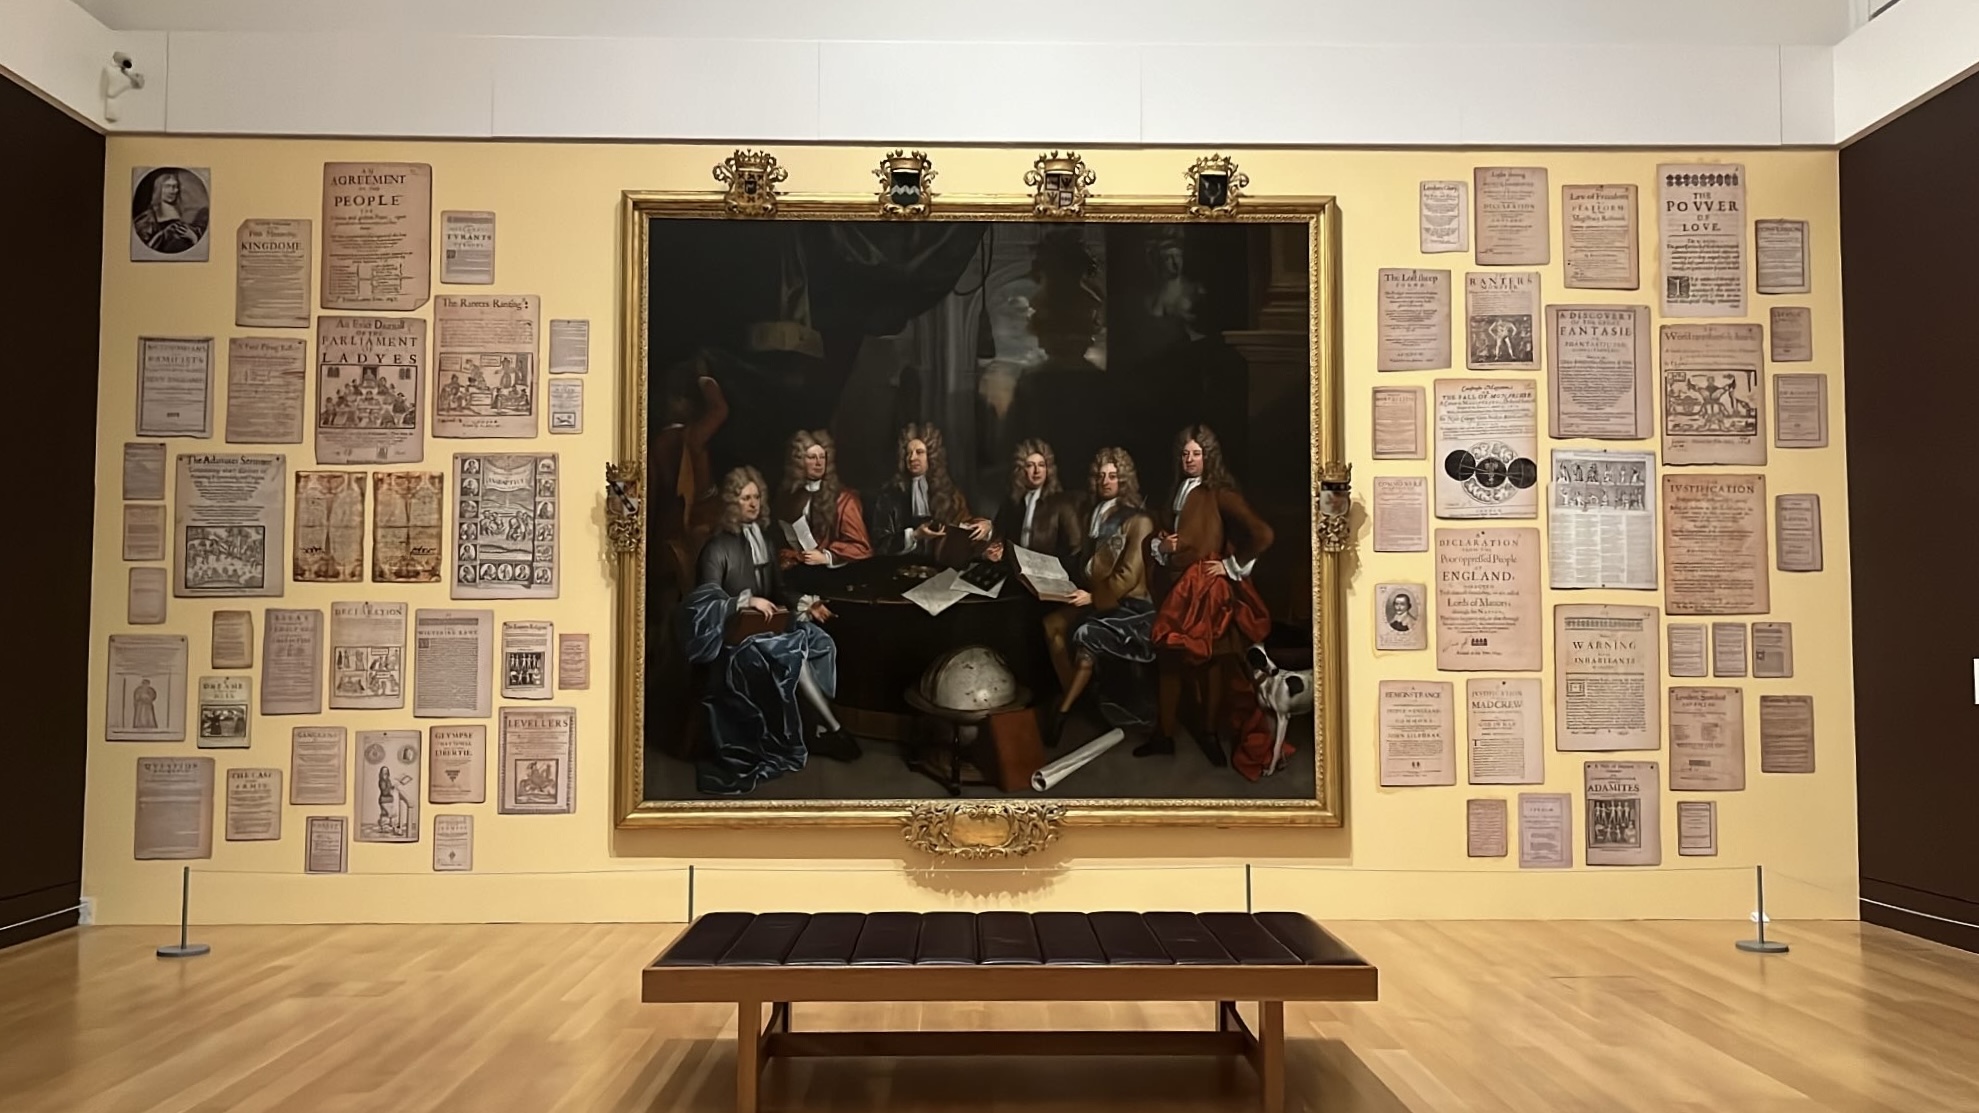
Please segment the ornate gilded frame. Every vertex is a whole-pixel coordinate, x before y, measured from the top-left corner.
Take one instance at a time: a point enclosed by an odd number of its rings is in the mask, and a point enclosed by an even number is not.
[[[700,827],[733,828],[794,825],[893,827],[920,850],[975,857],[1029,853],[1057,837],[1059,825],[1236,826],[1343,826],[1344,652],[1344,538],[1338,537],[1345,483],[1341,319],[1340,215],[1334,198],[1318,196],[1264,197],[1246,194],[1240,210],[1206,219],[1247,223],[1300,223],[1307,226],[1313,523],[1315,793],[1311,799],[1061,799],[999,798],[992,801],[929,799],[835,801],[719,799],[668,801],[644,799],[644,714],[647,617],[644,556],[636,546],[610,545],[615,566],[613,776],[618,828]],[[642,476],[646,453],[649,220],[733,218],[722,193],[625,191],[622,196],[620,237],[622,252],[617,464],[620,475]],[[1193,220],[1185,201],[1173,196],[1090,196],[1076,219],[1095,222],[1172,222]],[[949,195],[919,219],[946,221],[1039,221],[1031,194]],[[846,194],[780,193],[772,219],[877,219],[871,192]],[[988,831],[971,836],[943,826],[944,817]]]

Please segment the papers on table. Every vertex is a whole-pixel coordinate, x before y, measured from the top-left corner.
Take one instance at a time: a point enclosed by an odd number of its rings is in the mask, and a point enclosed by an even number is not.
[[[967,595],[976,593],[980,590],[961,583],[958,570],[948,569],[933,576],[904,593],[903,597],[921,607],[931,615],[938,615]]]

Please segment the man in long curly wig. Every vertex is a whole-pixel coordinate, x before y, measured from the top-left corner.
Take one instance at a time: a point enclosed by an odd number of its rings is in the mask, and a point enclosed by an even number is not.
[[[1089,470],[1089,499],[1082,529],[1085,540],[1068,566],[1080,588],[1064,606],[1044,617],[1046,640],[1061,686],[1061,696],[1047,722],[1047,741],[1055,746],[1068,714],[1098,675],[1100,713],[1111,727],[1140,727],[1150,722],[1143,667],[1154,659],[1151,635],[1155,610],[1148,579],[1147,545],[1156,525],[1143,505],[1135,463],[1125,448],[1109,446],[1095,454]]]
[[[1214,767],[1228,762],[1223,737],[1238,735],[1242,716],[1227,698],[1233,687],[1241,685],[1241,653],[1248,644],[1264,640],[1272,628],[1268,610],[1250,578],[1258,557],[1274,543],[1273,528],[1252,510],[1225,467],[1219,438],[1208,425],[1194,424],[1179,431],[1174,441],[1175,485],[1171,498],[1156,510],[1162,527],[1149,543],[1149,554],[1158,567],[1162,591],[1152,634],[1159,670],[1159,720],[1156,734],[1134,752],[1140,756],[1173,753],[1177,714],[1185,690],[1200,713],[1200,728],[1190,731]]]
[[[950,477],[941,430],[932,422],[909,423],[899,432],[897,473],[875,495],[870,529],[877,552],[891,555],[913,555],[957,567],[965,565],[974,554],[977,544],[989,538],[991,522],[972,513],[965,497]]]
[[[1009,496],[993,520],[992,542],[984,555],[991,561],[1003,561],[1010,543],[1058,558],[1072,555],[1083,541],[1080,517],[1072,497],[1061,489],[1055,456],[1049,444],[1041,439],[1027,439],[1018,444],[1013,452]]]
[[[790,438],[781,488],[774,507],[778,524],[805,521],[815,545],[802,551],[790,544],[788,537],[780,538],[779,563],[784,567],[838,567],[869,558],[873,553],[858,492],[843,486],[838,476],[834,438],[825,430],[799,430]]]

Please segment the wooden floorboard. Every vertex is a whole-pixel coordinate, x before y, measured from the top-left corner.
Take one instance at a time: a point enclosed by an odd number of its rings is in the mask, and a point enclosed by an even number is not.
[[[728,1113],[736,1084],[733,1006],[639,1003],[639,972],[679,929],[668,925],[217,927],[193,933],[214,951],[196,960],[159,960],[152,951],[174,933],[158,928],[84,928],[0,953],[0,1108],[10,1113],[398,1113],[523,1110],[532,1113]],[[1378,1003],[1286,1005],[1288,1109],[1330,1113],[1810,1113],[1979,1112],[1979,957],[1855,922],[1778,924],[1793,953],[1758,957],[1733,949],[1750,925],[1706,922],[1341,922],[1328,925],[1382,971]],[[1241,1059],[989,1058],[775,1060],[761,1076],[764,1110],[1042,1113],[1255,1110],[1257,1075]],[[1213,1029],[1211,1003],[962,1003],[798,1004],[796,1030]]]

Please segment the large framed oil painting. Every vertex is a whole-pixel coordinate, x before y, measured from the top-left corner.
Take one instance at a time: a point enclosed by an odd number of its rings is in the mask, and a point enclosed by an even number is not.
[[[991,845],[1020,842],[1013,829],[1086,823],[1340,824],[1340,556],[1323,543],[1325,465],[1338,458],[1338,215],[1328,198],[1245,197],[1236,212],[1194,215],[1186,198],[1092,196],[1074,214],[1039,217],[1032,195],[945,197],[904,218],[867,196],[783,195],[770,216],[736,216],[720,194],[627,193],[623,198],[624,306],[619,462],[635,492],[637,542],[617,556],[617,785],[622,825],[923,824],[929,815],[1000,816]]]

